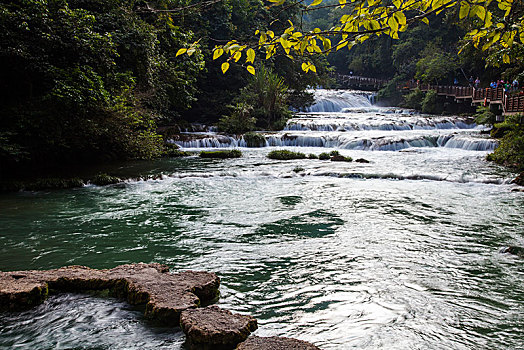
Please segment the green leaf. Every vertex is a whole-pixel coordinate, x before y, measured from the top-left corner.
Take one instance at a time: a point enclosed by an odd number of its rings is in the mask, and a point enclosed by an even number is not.
[[[183,54],[187,52],[187,48],[182,48],[178,50],[175,57],[179,57],[178,56]]]
[[[228,62],[224,62],[221,66],[221,71],[222,69],[223,74],[225,74],[229,68],[229,66],[230,66]]]
[[[253,75],[255,75],[255,69],[252,65],[248,65],[246,69],[247,69],[247,71]]]

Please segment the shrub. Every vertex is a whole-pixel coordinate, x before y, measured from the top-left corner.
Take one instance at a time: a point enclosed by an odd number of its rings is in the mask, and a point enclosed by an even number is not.
[[[331,156],[336,156],[340,155],[339,151],[335,150],[332,151],[328,154]]]
[[[220,120],[218,124],[219,130],[227,133],[234,134],[239,134],[254,130],[255,128],[256,119],[252,116],[253,108],[252,106],[244,102],[240,102],[233,106],[228,106],[232,111],[230,116],[223,116]]]
[[[296,173],[303,172],[305,169],[301,167],[296,167],[292,170]]]
[[[320,154],[319,153],[318,159],[321,160],[326,160],[330,159],[330,155],[328,153],[324,152]]]
[[[268,153],[267,157],[271,159],[285,160],[300,159],[304,159],[307,157],[304,153],[288,151],[289,150],[276,150]]]
[[[315,154],[309,154],[308,157],[310,159],[318,159],[318,156]]]
[[[492,113],[490,107],[480,106],[478,106],[476,110],[476,114],[474,114],[476,124],[487,125],[493,125],[496,121],[496,117],[494,113]]]
[[[244,133],[243,137],[247,144],[247,147],[264,147],[266,144],[266,138],[261,134],[253,132],[249,132],[245,134]]]
[[[242,157],[242,152],[239,150],[234,149],[236,150],[230,150],[208,151],[204,151],[200,152],[199,156],[202,158],[216,158],[220,159],[233,158],[238,158]]]
[[[439,111],[439,110],[437,102],[437,93],[435,90],[431,90],[426,93],[426,94],[423,100],[422,99],[421,108],[423,113],[435,114],[440,112]]]
[[[120,178],[103,173],[100,173],[95,176],[91,181],[91,183],[99,186],[103,186],[118,183],[122,181]]]
[[[417,88],[411,92],[404,97],[404,102],[402,105],[402,107],[420,110],[422,106],[422,102],[424,98],[424,93],[418,88]]]

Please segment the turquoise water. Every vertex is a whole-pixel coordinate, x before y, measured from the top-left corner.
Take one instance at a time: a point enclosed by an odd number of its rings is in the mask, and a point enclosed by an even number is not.
[[[281,335],[305,339],[325,349],[524,349],[524,264],[520,258],[499,252],[506,245],[524,245],[524,194],[508,183],[513,174],[484,161],[485,151],[440,147],[414,147],[402,151],[339,150],[344,155],[371,160],[371,164],[329,162],[316,160],[274,161],[264,157],[273,148],[243,149],[244,158],[228,160],[209,160],[196,157],[126,164],[110,171],[123,177],[137,172],[163,174],[161,179],[144,181],[127,180],[124,184],[102,187],[94,186],[62,191],[23,192],[0,196],[0,270],[56,268],[65,265],[77,264],[106,269],[126,262],[156,262],[168,264],[173,270],[188,269],[215,271],[222,280],[220,305],[233,311],[251,314],[259,320],[258,335]],[[0,348],[41,349],[113,349],[182,349],[184,338],[179,329],[162,328],[142,318],[142,311],[118,300],[79,294],[58,295],[32,311],[0,314]],[[286,147],[290,149],[316,154],[333,149],[329,147]],[[470,129],[452,131],[479,139]],[[369,118],[362,113],[351,118]]]

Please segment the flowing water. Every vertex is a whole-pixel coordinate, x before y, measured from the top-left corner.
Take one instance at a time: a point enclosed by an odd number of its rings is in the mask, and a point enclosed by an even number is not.
[[[140,261],[166,263],[173,269],[199,269],[217,272],[222,280],[220,305],[233,311],[251,314],[259,320],[258,336],[281,335],[307,340],[325,349],[524,349],[524,260],[499,251],[507,245],[524,246],[524,194],[509,183],[514,174],[483,159],[497,145],[467,118],[422,116],[398,109],[373,107],[363,92],[318,91],[319,102],[309,112],[291,120],[284,131],[264,134],[264,148],[245,148],[246,140],[205,132],[188,135],[178,143],[189,150],[213,147],[240,147],[244,154],[240,159],[214,160],[194,157],[122,164],[109,170],[116,175],[163,174],[155,180],[129,180],[119,185],[58,191],[24,192],[0,196],[0,270],[45,269],[74,264],[103,268]],[[142,318],[142,311],[121,301],[88,294],[60,294],[31,311],[0,314],[0,348],[39,349],[182,349],[184,337],[180,330],[159,327]],[[367,159],[369,163],[310,160],[277,161],[265,158],[270,150],[282,148],[314,154],[338,150],[342,155]]]

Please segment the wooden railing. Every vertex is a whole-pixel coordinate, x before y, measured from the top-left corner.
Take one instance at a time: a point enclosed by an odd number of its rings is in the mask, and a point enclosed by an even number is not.
[[[473,103],[486,103],[502,105],[503,113],[515,113],[524,112],[524,96],[510,96],[506,95],[502,87],[496,88],[480,88],[457,86],[447,86],[424,84],[418,84],[410,81],[398,87],[400,89],[408,89],[412,90],[418,87],[420,90],[424,91],[435,90],[439,96],[451,96],[457,99],[471,99]]]

